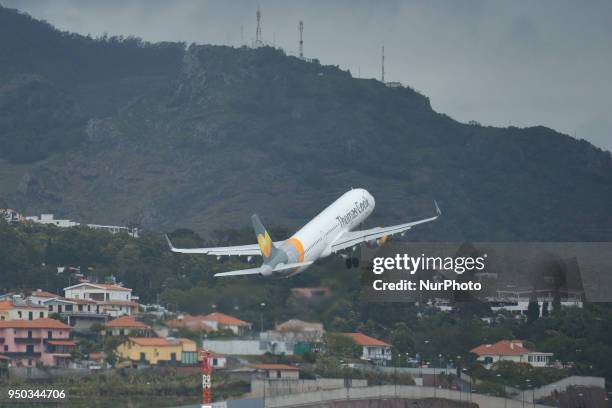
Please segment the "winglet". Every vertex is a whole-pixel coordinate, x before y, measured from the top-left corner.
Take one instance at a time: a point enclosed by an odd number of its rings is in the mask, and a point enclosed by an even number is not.
[[[436,210],[438,216],[440,216],[442,213],[440,209],[436,200],[434,200],[434,202]]]
[[[165,238],[168,244],[171,251],[174,252],[175,252],[176,249],[172,244],[167,234],[165,234]]]

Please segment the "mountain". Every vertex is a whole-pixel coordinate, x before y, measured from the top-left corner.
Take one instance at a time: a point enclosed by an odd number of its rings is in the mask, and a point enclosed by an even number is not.
[[[59,31],[16,10],[0,9],[0,198],[26,214],[50,212],[79,221],[114,224],[137,223],[148,229],[167,231],[183,226],[208,235],[219,228],[248,226],[250,213],[257,212],[267,224],[289,228],[297,228],[351,186],[368,188],[378,201],[371,226],[413,219],[433,214],[433,199],[437,199],[445,213],[439,222],[414,230],[413,239],[568,240],[609,240],[612,236],[612,159],[610,153],[545,127],[500,128],[463,124],[432,110],[429,99],[408,87],[388,88],[379,81],[353,78],[349,72],[292,57],[270,47],[256,49],[174,43],[147,43],[135,38],[108,37],[97,39]]]

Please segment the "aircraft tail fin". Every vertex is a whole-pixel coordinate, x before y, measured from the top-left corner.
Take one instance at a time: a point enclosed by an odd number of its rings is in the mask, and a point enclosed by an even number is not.
[[[257,239],[257,240],[264,262],[265,263],[274,256],[277,250],[270,236],[265,228],[256,214],[253,214],[251,218],[253,226]]]

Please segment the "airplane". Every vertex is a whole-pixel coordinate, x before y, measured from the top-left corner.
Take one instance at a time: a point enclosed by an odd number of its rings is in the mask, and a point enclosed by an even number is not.
[[[358,226],[373,212],[375,205],[374,197],[365,189],[359,188],[346,192],[287,240],[273,242],[256,214],[251,217],[257,240],[257,244],[221,247],[199,248],[175,248],[166,234],[166,239],[172,252],[188,254],[203,254],[215,256],[219,259],[223,256],[247,256],[249,262],[253,256],[263,256],[263,263],[260,267],[219,273],[215,273],[215,277],[258,275],[265,277],[288,277],[303,271],[319,259],[327,257],[332,254],[338,254],[345,259],[347,268],[360,266],[358,257],[352,257],[349,250],[355,250],[358,245],[364,243],[371,247],[382,246],[391,235],[399,234],[403,235],[414,226],[436,220],[442,214],[436,200],[434,203],[437,214],[433,217],[387,227],[353,231]]]

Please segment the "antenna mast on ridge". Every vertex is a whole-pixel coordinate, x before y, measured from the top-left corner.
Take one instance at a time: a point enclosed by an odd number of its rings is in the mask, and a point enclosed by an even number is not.
[[[261,20],[261,12],[259,6],[258,7],[256,14],[257,22],[256,35],[255,46],[258,47],[263,45],[262,39]]]
[[[384,84],[385,80],[385,69],[384,65],[385,61],[384,48],[384,46],[382,46],[382,53],[381,70],[381,80]]]
[[[304,26],[303,21],[299,21],[299,30],[300,34],[299,49],[299,54],[300,58],[303,58],[303,30]]]

